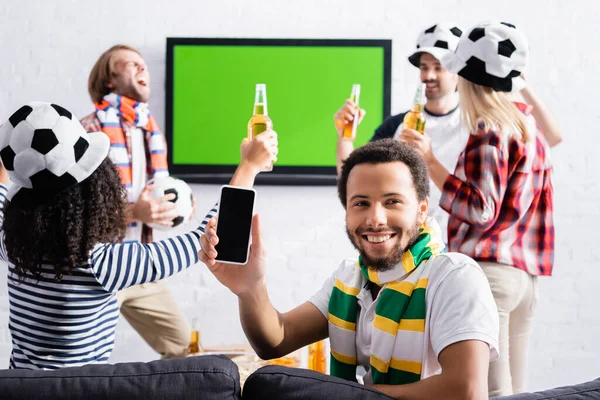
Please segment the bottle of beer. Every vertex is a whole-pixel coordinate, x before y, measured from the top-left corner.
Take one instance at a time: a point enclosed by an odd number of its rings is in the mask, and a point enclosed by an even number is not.
[[[326,364],[325,347],[325,342],[326,341],[323,340],[313,343],[308,346],[308,368],[315,371],[320,372],[325,374],[327,365]]]
[[[200,342],[199,322],[198,319],[194,319],[192,323],[192,328],[189,346],[186,351],[187,355],[193,355],[201,352],[202,350]]]
[[[272,130],[273,126],[271,119],[268,116],[267,105],[266,84],[256,84],[254,107],[253,115],[248,124],[248,138],[251,140],[259,134],[268,130]],[[272,164],[271,167],[264,170],[266,172],[272,170]]]
[[[415,95],[412,107],[410,111],[406,113],[403,122],[403,128],[416,130],[422,134],[424,133],[425,126],[426,120],[424,110],[424,106],[426,101],[425,96],[426,84],[421,84],[417,89]]]
[[[354,102],[356,108],[353,121],[345,126],[342,137],[346,139],[355,139],[359,121],[358,122],[359,116],[359,106],[360,88],[360,84],[353,84],[351,93],[350,100]]]
[[[267,107],[266,84],[256,84],[254,111],[253,115],[248,124],[248,138],[251,140],[257,135],[267,130],[272,129],[272,122],[268,115]]]

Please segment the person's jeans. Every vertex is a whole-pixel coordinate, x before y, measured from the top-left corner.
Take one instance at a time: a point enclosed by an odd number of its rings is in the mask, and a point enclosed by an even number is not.
[[[153,350],[161,354],[162,358],[178,358],[185,357],[185,353],[189,344],[191,335],[191,329],[184,315],[172,294],[162,281],[143,284],[130,287],[118,292],[117,297],[120,307],[120,312]]]
[[[532,327],[533,317],[536,309],[538,297],[537,277],[515,267],[503,264],[481,262],[479,263],[487,277],[499,312],[499,358],[490,363],[488,382],[489,393],[490,397],[521,393],[525,391],[525,382],[527,374],[527,357],[528,343]]]

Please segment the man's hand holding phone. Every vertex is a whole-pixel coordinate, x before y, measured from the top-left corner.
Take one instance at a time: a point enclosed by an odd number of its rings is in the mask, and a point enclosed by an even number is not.
[[[252,241],[246,265],[242,266],[218,261],[219,255],[215,247],[220,242],[216,232],[217,222],[217,218],[213,217],[207,224],[205,234],[201,237],[200,242],[202,248],[199,254],[201,262],[207,265],[209,269],[220,282],[238,296],[242,296],[265,284],[265,251],[263,247],[260,229],[259,215],[255,215],[252,219]]]

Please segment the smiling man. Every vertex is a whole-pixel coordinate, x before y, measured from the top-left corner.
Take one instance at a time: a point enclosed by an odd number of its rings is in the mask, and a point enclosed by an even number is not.
[[[91,98],[95,105],[95,112],[82,119],[81,123],[88,132],[102,131],[110,138],[109,156],[119,171],[129,202],[129,218],[125,240],[152,243],[152,230],[148,223],[170,226],[176,215],[170,195],[157,199],[150,198],[151,187],[147,184],[150,179],[169,175],[167,163],[166,142],[147,104],[150,98],[150,75],[145,62],[139,51],[127,45],[116,45],[105,51],[96,62],[89,76],[88,89]],[[118,293],[121,313],[150,346],[165,358],[184,357],[192,333],[187,320],[164,283],[158,282],[130,287]]]
[[[361,364],[367,372],[363,381],[397,399],[487,399],[487,377],[489,360],[497,357],[498,313],[486,278],[479,266],[469,257],[456,253],[445,253],[439,226],[428,215],[429,179],[425,162],[409,145],[390,139],[370,143],[352,152],[343,165],[338,185],[339,198],[346,211],[346,229],[350,240],[360,253],[358,260],[345,260],[310,300],[286,313],[279,313],[269,301],[265,280],[266,258],[257,215],[254,219],[249,263],[243,266],[216,263],[216,219],[209,221],[205,235],[201,239],[201,258],[218,280],[238,296],[241,322],[245,333],[257,354],[263,358],[279,357],[329,336],[331,345],[331,375],[350,380],[356,380],[356,367]]]

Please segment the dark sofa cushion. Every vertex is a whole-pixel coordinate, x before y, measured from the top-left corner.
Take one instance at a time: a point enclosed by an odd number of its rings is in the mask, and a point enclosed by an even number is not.
[[[267,399],[290,400],[331,400],[335,399],[354,400],[390,400],[391,398],[375,390],[366,387],[360,384],[348,381],[309,370],[276,366],[267,366],[259,369],[249,376],[244,385],[243,400],[262,400]]]
[[[580,384],[552,389],[540,392],[530,393],[525,393],[509,396],[495,398],[495,399],[510,400],[547,400],[551,399],[572,400],[585,400],[600,399],[600,378],[595,380]]]
[[[17,399],[39,400],[68,399],[78,400],[121,399],[146,399],[159,400],[186,399],[220,400],[241,398],[238,368],[231,360],[224,356],[203,356],[182,359],[162,360],[145,363],[132,363],[93,365],[75,368],[67,368],[55,371],[9,370],[0,371],[0,398],[4,400]]]

